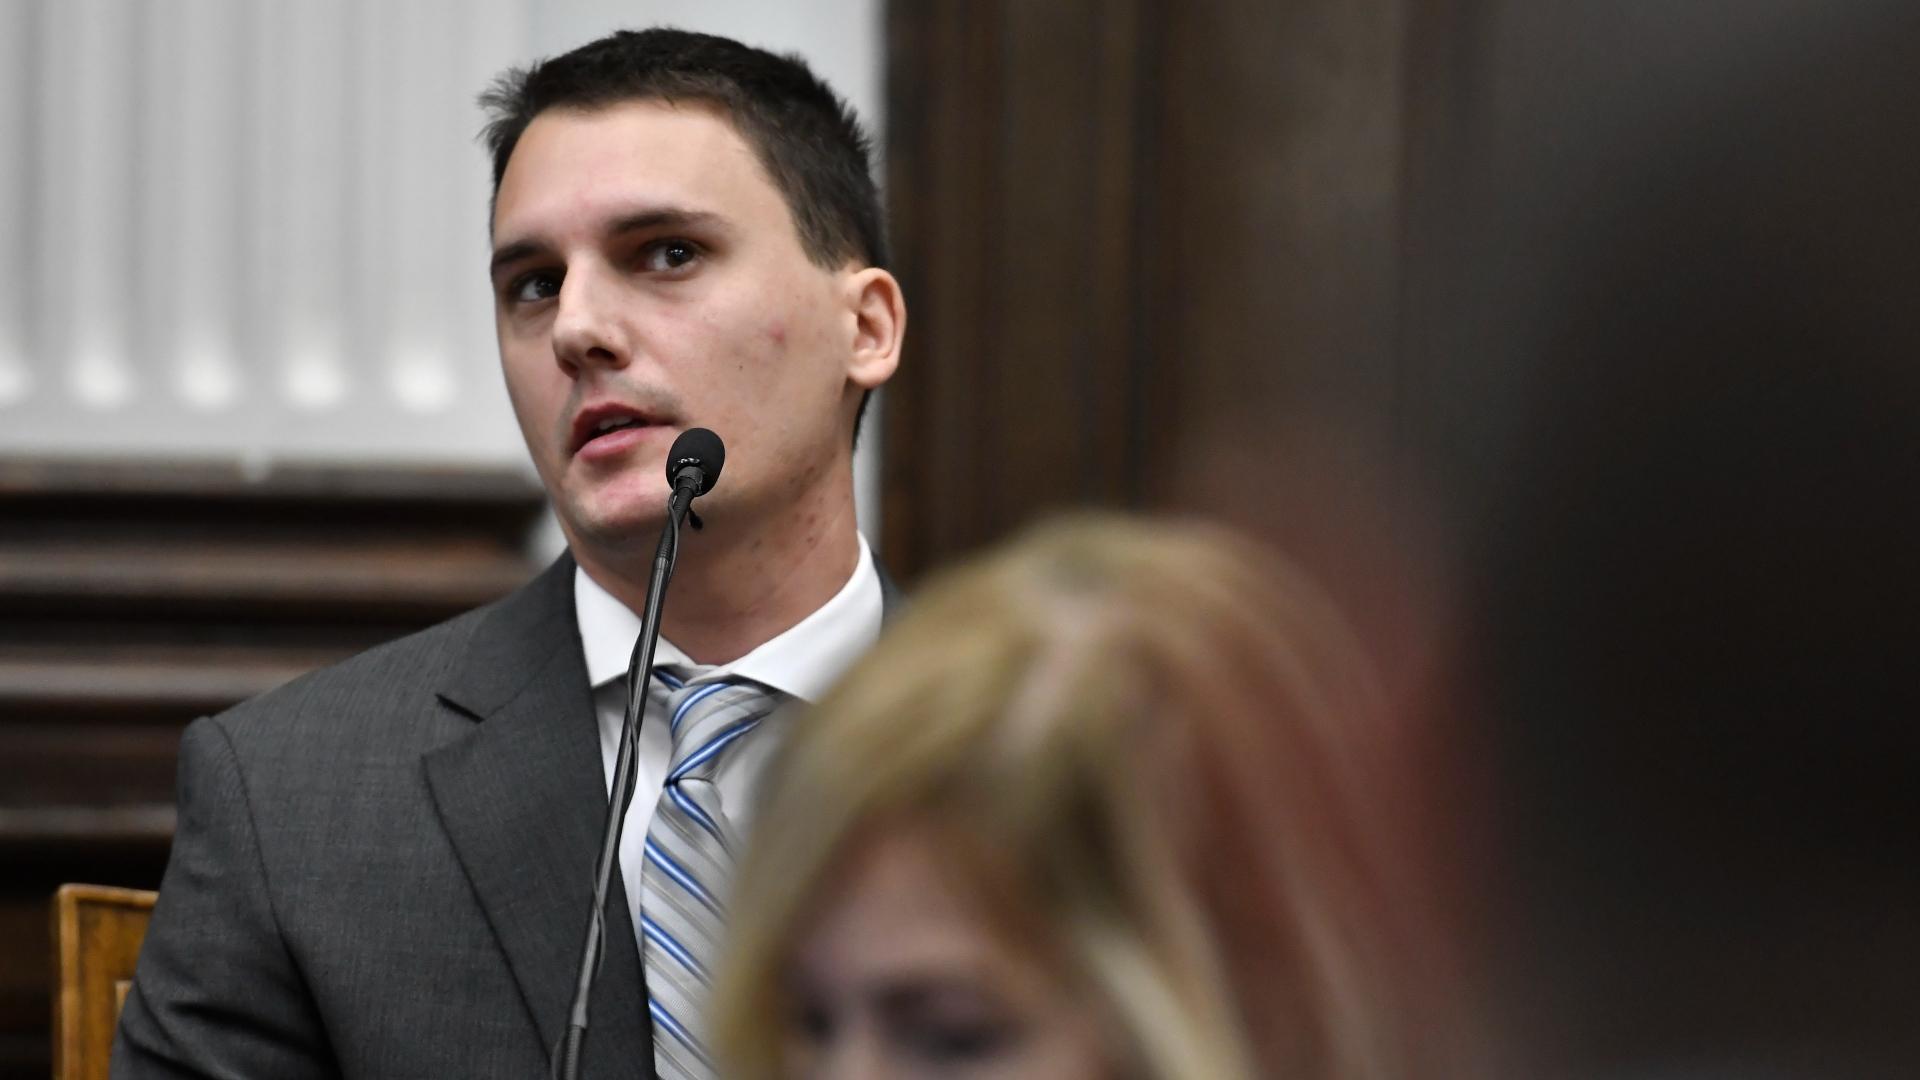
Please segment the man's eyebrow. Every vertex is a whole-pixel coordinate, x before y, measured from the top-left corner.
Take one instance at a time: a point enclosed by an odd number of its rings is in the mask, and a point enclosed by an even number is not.
[[[490,261],[489,276],[497,274],[503,266],[514,263],[545,251],[544,245],[530,240],[511,243],[495,249]]]
[[[640,210],[614,218],[605,228],[607,237],[617,237],[628,233],[663,228],[713,227],[722,223],[722,217],[714,212],[675,207],[659,207]],[[501,267],[544,253],[549,247],[540,241],[529,239],[509,243],[495,249],[490,261],[490,275],[497,274]]]
[[[674,207],[662,207],[643,210],[614,219],[606,231],[611,236],[663,227],[689,227],[712,226],[721,222],[721,216],[713,212]]]

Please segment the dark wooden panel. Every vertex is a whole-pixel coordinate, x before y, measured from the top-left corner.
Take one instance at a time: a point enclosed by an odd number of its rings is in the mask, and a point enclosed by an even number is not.
[[[1242,510],[1287,467],[1334,476],[1360,475],[1391,454],[1398,386],[1396,346],[1408,109],[1408,1],[1185,4],[1132,0],[1112,3],[903,3],[890,6],[889,193],[899,269],[912,312],[905,364],[888,391],[885,546],[889,563],[907,577],[991,540],[1048,509],[1085,504]],[[1330,483],[1320,495],[1355,504],[1329,510],[1335,518],[1358,513],[1364,487]]]
[[[1156,59],[1141,43],[1150,7],[1147,3],[963,4],[894,5],[890,14],[889,189],[897,260],[912,314],[905,365],[888,392],[884,535],[889,563],[907,575],[1016,526],[1038,505],[1062,501],[1128,504],[1137,496],[1136,437],[1143,410],[1137,376],[1143,319],[1135,247],[1140,209],[1142,66]]]
[[[44,1077],[50,1064],[48,907],[57,885],[74,881],[150,889],[158,886],[174,824],[173,790],[178,740],[184,725],[330,662],[494,598],[530,577],[525,540],[543,501],[539,489],[516,473],[443,469],[288,468],[257,477],[223,465],[0,461],[0,866],[0,1077]]]
[[[166,715],[198,714],[216,710],[269,689],[321,664],[339,658],[339,651],[269,645],[239,646],[126,645],[102,642],[82,653],[70,646],[10,643],[0,657],[0,716],[28,711],[38,714],[137,715],[156,711]]]
[[[1134,167],[1141,3],[1010,4],[1002,33],[1008,71],[1015,76],[1002,101],[999,147],[1004,225],[990,230],[1004,307],[990,399],[984,405],[997,418],[999,439],[983,448],[995,469],[989,480],[1013,486],[1031,475],[1035,495],[1051,489],[1088,501],[1126,502],[1135,494],[1126,456],[1135,428],[1129,368],[1137,329],[1133,315]],[[1026,516],[1020,501],[999,499],[979,524],[997,533],[1016,525]]]
[[[988,166],[994,145],[992,108],[1002,75],[993,19],[1000,5],[986,1],[974,7],[949,3],[889,6],[888,187],[895,266],[907,292],[910,315],[904,366],[887,388],[883,492],[884,535],[890,567],[909,577],[936,552],[960,542],[966,523],[981,515],[986,464],[966,426],[944,420],[954,413],[979,418],[976,389],[992,356],[994,310],[988,269],[972,248],[992,226],[995,185]]]
[[[263,551],[260,539],[205,538],[186,546],[139,537],[108,540],[56,539],[16,543],[0,553],[0,611],[81,613],[139,605],[143,619],[159,612],[247,609],[266,613],[294,603],[315,614],[327,612],[350,616],[461,610],[496,594],[518,578],[518,568],[507,554],[491,544],[442,540],[309,539],[279,543]],[[155,558],[161,546],[176,548]]]
[[[1155,239],[1155,254],[1142,265],[1159,317],[1150,392],[1164,420],[1148,427],[1150,460],[1167,461],[1196,434],[1217,426],[1261,436],[1294,419],[1365,428],[1387,420],[1391,402],[1400,182],[1402,14],[1398,3],[1292,0],[1286,3],[1169,4],[1157,39],[1165,57],[1152,163],[1156,210],[1146,233]]]
[[[0,1066],[9,1077],[33,1076],[37,1080],[48,1075],[46,1067],[30,1073],[31,1066],[49,1062],[48,1026],[51,1003],[49,992],[53,959],[49,917],[51,893],[34,899],[0,895],[0,948],[5,948],[5,962],[0,962]]]

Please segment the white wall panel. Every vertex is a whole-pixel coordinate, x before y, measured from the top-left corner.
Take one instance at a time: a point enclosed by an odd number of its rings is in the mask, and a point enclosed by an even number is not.
[[[243,115],[233,91],[240,81],[240,35],[237,0],[178,0],[161,12],[151,7],[143,12],[138,129],[134,141],[138,180],[134,185],[138,266],[134,325],[139,328],[138,345],[129,342],[128,355],[148,354],[155,378],[142,399],[164,400],[186,418],[236,415],[247,389],[240,356],[238,291],[222,284],[238,276],[240,249],[238,147],[232,133]]]
[[[0,153],[0,251],[15,253],[14,265],[31,265],[34,259],[21,257],[32,249],[33,233],[28,219],[32,203],[37,144],[33,142],[31,119],[35,104],[26,91],[39,81],[33,60],[36,42],[32,9],[21,3],[0,3],[0,74],[0,90],[0,148],[18,148]],[[36,391],[29,323],[34,273],[0,275],[0,415],[24,403]]]
[[[41,299],[44,322],[34,347],[48,369],[63,376],[43,383],[42,396],[16,407],[45,416],[62,400],[79,413],[117,418],[91,436],[110,445],[122,440],[140,378],[130,346],[131,291],[135,278],[123,257],[133,228],[133,114],[137,88],[132,84],[133,22],[113,0],[74,0],[49,5],[43,17],[40,71],[45,81],[33,96],[42,106],[39,117],[40,194],[45,205],[39,221],[37,269],[45,274]]]

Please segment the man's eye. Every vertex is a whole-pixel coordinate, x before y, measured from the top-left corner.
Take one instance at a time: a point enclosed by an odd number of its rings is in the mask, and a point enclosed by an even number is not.
[[[559,275],[545,271],[536,271],[521,276],[509,284],[507,293],[512,302],[524,304],[535,303],[555,297],[559,294],[561,279]]]
[[[643,253],[642,261],[645,269],[654,272],[663,272],[681,269],[696,259],[701,251],[693,242],[675,239],[662,241],[649,245]]]

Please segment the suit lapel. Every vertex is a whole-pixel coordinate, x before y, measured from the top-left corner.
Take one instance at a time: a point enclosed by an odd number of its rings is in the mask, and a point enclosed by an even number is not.
[[[557,1044],[572,996],[591,898],[592,878],[607,806],[597,727],[573,611],[571,558],[565,558],[483,616],[462,659],[447,673],[439,692],[442,703],[476,720],[471,733],[425,755],[425,772],[440,819],[497,938],[547,1053]],[[644,1010],[641,972],[630,917],[617,877],[606,911],[606,955],[594,994],[583,1076],[651,1076],[651,1037]]]

